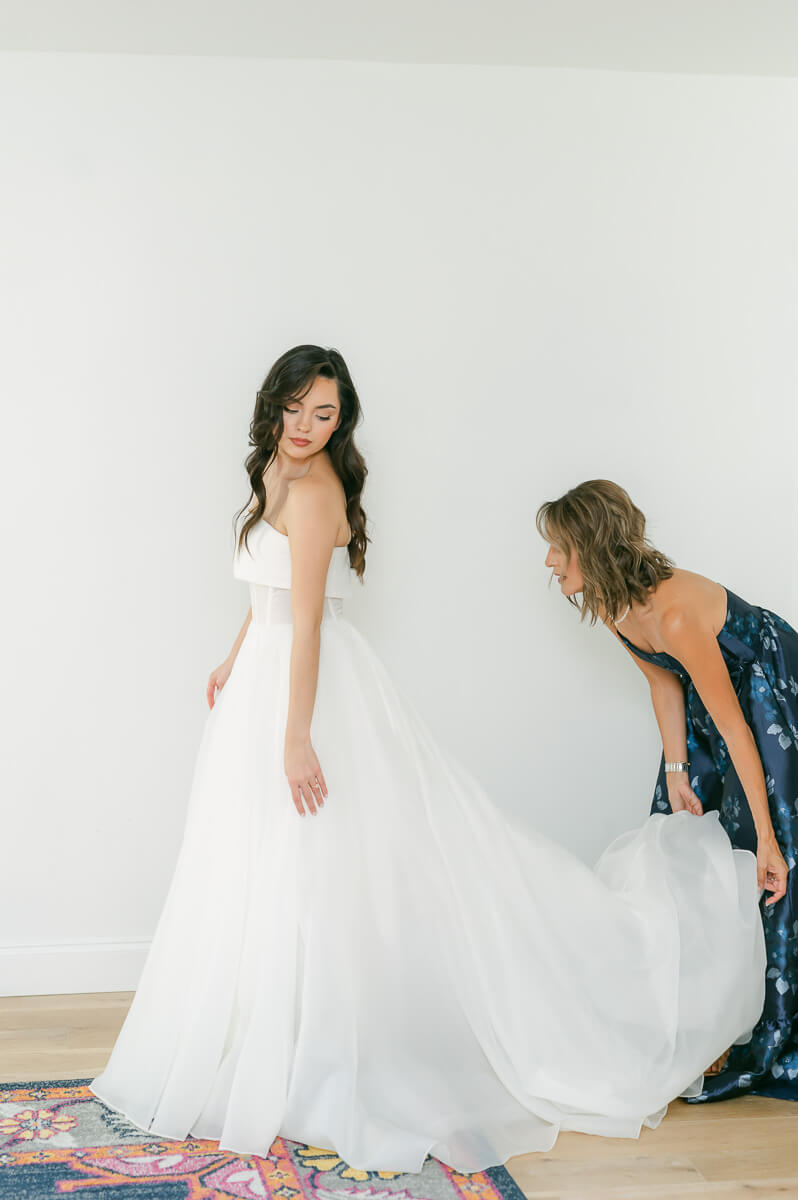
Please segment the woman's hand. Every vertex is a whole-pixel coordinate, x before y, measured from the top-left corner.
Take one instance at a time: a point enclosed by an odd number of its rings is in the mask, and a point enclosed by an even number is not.
[[[234,659],[228,659],[210,673],[206,687],[206,698],[209,706],[212,710],[216,699],[215,692],[217,689],[221,691],[229,676],[232,670]]]
[[[774,833],[771,828],[769,833],[758,838],[757,853],[757,875],[759,888],[774,893],[765,903],[768,907],[774,904],[785,895],[788,869],[777,843]]]
[[[699,816],[703,814],[703,807],[700,799],[690,785],[687,771],[681,771],[666,774],[668,798],[673,812],[685,810]]]
[[[316,803],[320,809],[328,795],[327,786],[317,757],[308,736],[307,740],[286,740],[284,760],[285,771],[295,806],[301,817],[305,815],[304,802],[313,815],[317,812]]]

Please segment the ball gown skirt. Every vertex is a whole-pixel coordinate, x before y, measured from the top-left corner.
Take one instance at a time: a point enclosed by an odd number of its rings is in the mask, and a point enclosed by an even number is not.
[[[205,1137],[236,1153],[266,1155],[276,1135],[332,1150],[355,1168],[417,1172],[428,1154],[467,1174],[503,1163],[514,1154],[552,1148],[560,1129],[632,1137],[660,1122],[671,1099],[701,1090],[703,1069],[735,1040],[749,1037],[764,1001],[764,944],[754,855],[733,849],[716,813],[656,815],[610,844],[593,871],[561,846],[503,814],[472,776],[440,746],[343,610],[351,578],[346,548],[335,549],[327,583],[312,737],[330,792],[318,815],[298,816],[282,769],[292,634],[288,540],[263,521],[235,562],[235,574],[249,583],[253,614],[230,676],[206,717],[189,796],[182,845],[137,991],[106,1068],[89,1086],[95,1094],[142,1129],[166,1138]]]
[[[798,631],[772,610],[748,603],[727,588],[727,615],[717,639],[745,718],[751,728],[762,761],[773,828],[789,870],[786,895],[772,906],[761,905],[767,955],[765,999],[762,1014],[748,1043],[734,1047],[724,1072],[706,1078],[704,1088],[692,1098],[695,1102],[726,1099],[745,1092],[798,1101],[798,878],[794,869],[798,853]],[[756,850],[756,836],[750,809],[727,748],[686,670],[670,654],[644,652],[624,638],[634,654],[674,672],[681,678],[685,699],[688,754],[691,764],[691,783],[706,812],[716,812],[734,847]],[[670,813],[662,760],[651,806],[652,813]]]

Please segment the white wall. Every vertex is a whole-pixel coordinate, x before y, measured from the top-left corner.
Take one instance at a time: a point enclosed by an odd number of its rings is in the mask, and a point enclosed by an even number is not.
[[[589,629],[549,583],[532,517],[538,504],[583,479],[602,475],[622,482],[649,516],[652,539],[678,560],[798,623],[795,554],[798,81],[525,69],[20,53],[0,56],[0,142],[2,258],[3,542],[5,549],[3,734],[4,904],[0,921],[0,989],[8,993],[133,988],[177,855],[209,671],[226,655],[247,609],[246,587],[231,578],[230,517],[247,496],[243,463],[254,393],[275,357],[300,340],[337,346],[347,359],[366,410],[361,440],[371,470],[365,499],[373,530],[366,583],[349,612],[440,737],[505,805],[591,862],[611,837],[647,816],[660,750],[644,678],[603,629]]]

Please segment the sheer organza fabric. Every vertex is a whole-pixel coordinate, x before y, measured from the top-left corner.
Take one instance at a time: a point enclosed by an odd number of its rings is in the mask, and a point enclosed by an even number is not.
[[[263,522],[249,556],[235,558],[235,574],[249,582],[253,616],[229,679],[207,715],[195,764],[180,852],[135,997],[105,1070],[89,1085],[95,1094],[144,1129],[167,1138],[218,1138],[221,1149],[266,1156],[276,1135],[332,1150],[357,1169],[419,1171],[429,1153],[465,1173],[504,1163],[513,1154],[552,1148],[560,1129],[629,1137],[658,1124],[672,1098],[700,1090],[703,1069],[733,1042],[749,1037],[764,1000],[764,944],[754,855],[732,848],[714,813],[653,815],[609,846],[594,870],[549,839],[507,817],[463,766],[437,743],[411,701],[396,687],[376,653],[344,615],[349,569],[336,551],[328,580],[312,737],[330,792],[319,815],[298,816],[282,769],[292,634],[288,540]]]

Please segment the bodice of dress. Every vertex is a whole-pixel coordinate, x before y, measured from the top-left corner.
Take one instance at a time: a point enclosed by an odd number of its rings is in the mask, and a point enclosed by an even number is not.
[[[239,550],[236,543],[233,554],[233,576],[249,583],[253,622],[257,625],[291,623],[290,589],[291,585],[291,562],[288,537],[261,518],[249,532],[248,545]],[[324,618],[341,615],[343,598],[351,594],[354,572],[350,565],[348,546],[338,546],[333,549],[325,586]],[[240,524],[236,528],[237,535]]]
[[[291,563],[288,537],[281,533],[262,518],[248,533],[248,547],[239,550],[236,545],[233,557],[233,573],[236,578],[256,584],[288,589],[291,585]],[[351,594],[353,570],[350,566],[348,547],[338,546],[333,549],[325,586],[325,597],[345,597]]]

